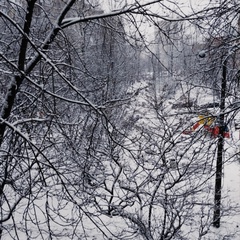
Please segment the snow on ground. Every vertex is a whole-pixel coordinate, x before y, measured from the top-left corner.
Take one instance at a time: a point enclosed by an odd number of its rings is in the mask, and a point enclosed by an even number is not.
[[[224,173],[222,195],[222,205],[229,211],[224,212],[221,221],[221,227],[217,229],[211,226],[207,234],[199,238],[199,231],[201,230],[199,226],[184,226],[183,232],[187,234],[185,240],[240,240],[240,159],[240,138],[240,130],[236,130],[233,124],[230,125],[231,138],[226,140],[225,144],[226,152],[225,156]],[[156,123],[153,117],[153,113],[149,106],[149,101],[151,102],[151,96],[149,96],[149,90],[146,82],[139,82],[131,89],[130,94],[135,93],[136,97],[131,106],[130,105],[128,114],[134,113],[139,115],[136,125],[152,126],[156,126]],[[182,92],[178,91],[174,97],[173,95],[171,100],[165,102],[161,105],[168,121],[168,125],[173,127],[179,123],[180,117],[189,122],[182,122],[187,127],[188,127],[198,120],[197,114],[179,114],[176,109],[171,108],[172,104],[180,99]],[[102,216],[99,220],[103,221],[109,229],[117,232],[120,228],[124,228],[124,224],[120,218],[110,218]],[[98,239],[103,239],[102,233],[92,226],[92,223],[85,219],[84,223],[89,226],[88,237],[83,238],[89,240]],[[198,96],[197,103],[198,105],[212,102],[213,98],[210,93],[205,91],[201,97],[197,93],[191,94]],[[194,149],[195,153],[199,152],[202,146],[195,143]],[[201,215],[201,211],[196,217],[192,211],[191,215],[196,218],[195,223],[199,222],[197,218]],[[147,161],[144,159],[146,165],[148,165],[151,169],[151,160]],[[205,218],[209,217],[209,213],[208,216],[202,216],[201,221],[205,221]],[[178,149],[177,155],[182,151],[184,152],[184,149]],[[212,196],[209,196],[208,201],[212,200]],[[206,200],[201,198],[200,202],[204,202]],[[134,129],[133,134],[138,131]],[[181,135],[181,131],[179,131],[178,135]],[[189,111],[185,108],[185,112]],[[202,195],[206,195],[206,193],[202,193]],[[212,185],[212,182],[207,184]],[[175,240],[181,240],[179,239],[175,238]],[[138,89],[142,89],[139,92]],[[150,148],[149,150],[155,150]],[[181,167],[184,167],[183,163]]]
[[[233,121],[229,126],[230,128],[231,138],[225,140],[225,162],[223,168],[222,202],[222,206],[227,209],[227,212],[222,212],[223,216],[221,218],[221,225],[219,229],[211,226],[208,233],[200,239],[205,240],[240,240],[240,130],[235,129]],[[183,116],[181,114],[176,118],[180,110],[173,110],[171,107],[173,103],[179,102],[183,93],[182,91],[178,91],[172,100],[166,101],[164,107],[165,107],[166,115],[172,116],[168,121],[179,121],[179,118]],[[138,97],[137,101],[141,103],[138,107],[142,115],[144,115],[144,119],[141,118],[142,124],[151,124],[152,118],[151,114],[146,106],[146,100],[147,88]],[[190,97],[197,96],[196,102],[198,106],[210,103],[217,102],[216,98],[212,95],[211,91],[205,91],[199,94],[199,89],[195,89],[191,92]],[[191,115],[189,119],[188,115],[188,121],[190,118],[190,123],[185,122],[186,126],[190,126],[198,120],[197,115]],[[214,115],[218,115],[220,110],[216,107],[209,109],[205,109],[209,112]],[[198,236],[198,233],[194,234],[195,233],[191,234],[192,238],[187,240],[196,240],[197,238],[193,236]],[[231,101],[226,100],[227,105],[231,104]],[[139,88],[143,83],[138,83]]]

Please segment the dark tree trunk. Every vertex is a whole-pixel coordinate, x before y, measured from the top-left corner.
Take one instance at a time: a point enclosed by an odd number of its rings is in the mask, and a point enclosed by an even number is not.
[[[223,162],[224,142],[224,128],[225,130],[224,121],[224,114],[223,112],[225,108],[226,87],[226,85],[227,79],[226,81],[227,73],[227,60],[223,61],[222,73],[221,94],[221,98],[220,109],[221,113],[219,117],[219,126],[220,124],[219,134],[217,155],[216,172],[215,186],[214,207],[213,226],[217,228],[221,227],[220,226],[221,210],[221,199],[222,179],[222,170]]]

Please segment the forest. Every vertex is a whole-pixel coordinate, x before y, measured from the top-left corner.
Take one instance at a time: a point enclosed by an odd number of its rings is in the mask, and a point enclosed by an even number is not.
[[[138,0],[0,0],[0,86],[0,240],[141,240],[240,240],[240,26],[240,0]]]

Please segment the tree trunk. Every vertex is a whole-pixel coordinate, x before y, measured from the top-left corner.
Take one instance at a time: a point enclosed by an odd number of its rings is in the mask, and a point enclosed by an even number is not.
[[[225,129],[224,122],[224,112],[225,106],[226,88],[227,64],[227,60],[225,59],[223,63],[222,72],[221,94],[221,96],[220,109],[221,113],[219,117],[219,126],[220,124],[219,134],[217,154],[216,173],[215,186],[214,207],[213,226],[217,228],[221,227],[220,226],[221,210],[221,198],[222,178],[222,169],[223,163],[224,143],[224,127]]]

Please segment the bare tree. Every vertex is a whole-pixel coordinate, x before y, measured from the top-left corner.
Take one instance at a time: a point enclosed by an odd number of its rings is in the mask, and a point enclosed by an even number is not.
[[[175,26],[182,26],[182,21],[198,24],[215,19],[212,8],[187,15],[175,9],[178,19],[159,14],[158,9],[170,9],[163,1],[151,1],[141,4],[137,1],[106,13],[101,10],[96,3],[76,0],[62,1],[47,1],[29,0],[27,1],[4,1],[0,10],[1,24],[3,31],[0,41],[1,106],[0,119],[0,174],[1,238],[24,239],[94,239],[177,239],[192,238],[192,232],[198,232],[197,238],[201,239],[207,232],[212,222],[209,212],[213,209],[213,190],[210,183],[214,175],[215,139],[206,139],[204,132],[183,138],[182,131],[191,125],[183,125],[177,116],[173,118],[166,103],[167,98],[163,97],[161,103],[153,93],[150,82],[139,78],[139,61],[138,57],[143,49],[151,50],[141,31],[141,25],[145,20],[152,24],[158,24],[160,19],[169,22],[176,22]],[[177,27],[177,35],[166,34],[168,40],[184,39]],[[229,6],[229,11],[233,11],[233,7]],[[134,31],[128,30],[133,25]]]

